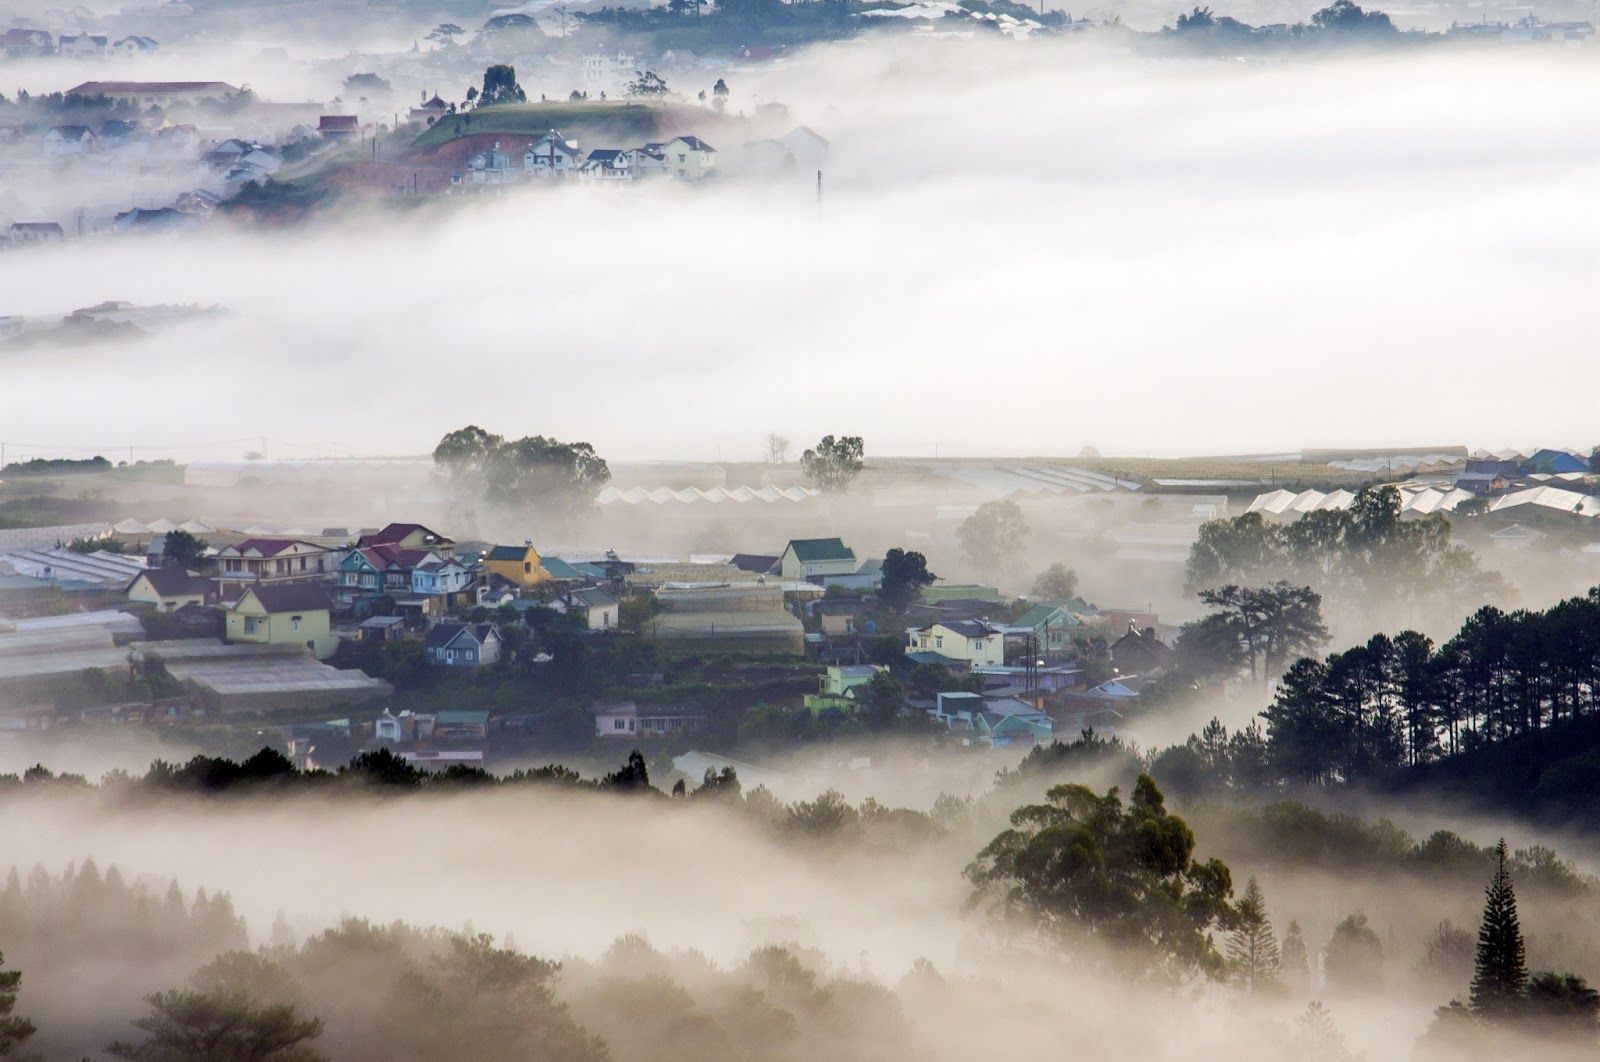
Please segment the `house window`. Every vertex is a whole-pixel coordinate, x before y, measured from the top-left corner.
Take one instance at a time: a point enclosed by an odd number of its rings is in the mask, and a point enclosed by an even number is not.
[[[625,720],[621,718],[614,719],[614,730],[624,730],[626,727]]]
[[[531,562],[524,562],[524,574],[531,574]]]
[[[936,636],[934,640],[935,648],[942,648],[942,643],[943,641],[942,636]]]
[[[293,616],[291,619],[291,624],[292,630],[297,632],[301,629],[302,616]]]

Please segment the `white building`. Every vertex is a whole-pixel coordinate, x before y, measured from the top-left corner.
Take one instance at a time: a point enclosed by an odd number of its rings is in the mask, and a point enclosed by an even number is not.
[[[611,97],[622,95],[629,83],[637,79],[640,74],[637,58],[620,51],[612,54],[600,53],[586,55],[581,58],[582,70],[582,91],[591,99],[597,99],[604,95]]]
[[[86,126],[76,125],[62,125],[51,127],[46,133],[43,140],[43,149],[46,157],[56,158],[83,155],[97,150],[98,140],[95,133]]]
[[[523,157],[524,175],[531,177],[559,177],[568,175],[578,168],[580,153],[577,143],[569,140],[552,129],[527,149]]]

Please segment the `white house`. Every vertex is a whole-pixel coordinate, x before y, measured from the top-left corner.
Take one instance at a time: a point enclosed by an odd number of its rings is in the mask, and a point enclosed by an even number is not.
[[[620,617],[620,605],[617,599],[604,590],[597,587],[576,589],[550,600],[549,606],[557,611],[582,617],[587,630],[604,632],[618,629]]]
[[[64,35],[59,38],[57,51],[59,55],[72,58],[84,58],[103,57],[108,53],[109,43],[107,36],[86,34]]]
[[[789,150],[798,167],[803,170],[817,170],[822,168],[827,159],[829,144],[827,140],[808,127],[800,126],[778,140]]]
[[[706,177],[717,167],[716,149],[694,135],[684,135],[665,142],[661,147],[668,171],[672,176],[686,180],[697,180]]]
[[[668,171],[665,157],[662,153],[663,142],[653,142],[627,151],[630,170],[636,179],[665,175]]]
[[[466,177],[469,182],[479,184],[504,184],[512,172],[510,157],[500,150],[500,143],[496,141],[490,151],[477,154],[469,160]]]
[[[580,159],[580,152],[577,144],[567,139],[554,130],[550,130],[526,150],[523,157],[524,174],[530,177],[553,177],[566,176],[577,169]]]
[[[595,149],[590,152],[579,172],[579,177],[585,180],[604,181],[627,181],[633,178],[629,151],[621,149]]]
[[[55,158],[83,155],[97,150],[98,138],[90,127],[79,125],[58,125],[50,128],[43,137],[44,156]]]

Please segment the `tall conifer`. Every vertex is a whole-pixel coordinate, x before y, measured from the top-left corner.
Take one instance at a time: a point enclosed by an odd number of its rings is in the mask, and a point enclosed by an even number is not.
[[[1507,862],[1507,848],[1503,837],[1496,847],[1497,870],[1486,892],[1486,902],[1478,939],[1474,972],[1470,993],[1470,1009],[1483,1018],[1498,1021],[1514,1016],[1526,998],[1528,979],[1524,945],[1518,920],[1515,897]]]

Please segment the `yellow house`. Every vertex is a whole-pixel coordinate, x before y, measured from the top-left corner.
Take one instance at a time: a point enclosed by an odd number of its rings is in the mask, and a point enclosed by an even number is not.
[[[153,605],[158,612],[170,612],[189,604],[204,605],[216,595],[211,580],[194,575],[179,567],[150,568],[140,573],[131,581],[126,590],[129,601]]]
[[[519,546],[496,545],[484,556],[484,565],[490,573],[498,575],[521,587],[532,587],[548,580],[549,576],[544,570],[538,553],[529,542]]]
[[[940,622],[908,632],[907,652],[931,652],[973,666],[991,666],[1004,664],[1004,633],[999,629],[981,621],[964,620]]]
[[[334,653],[339,641],[330,630],[331,599],[324,586],[308,583],[251,586],[226,612],[226,638],[231,642],[283,645],[303,645],[319,659],[326,659]]]

